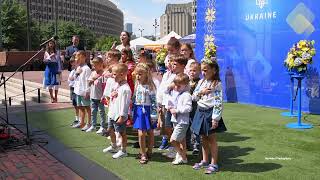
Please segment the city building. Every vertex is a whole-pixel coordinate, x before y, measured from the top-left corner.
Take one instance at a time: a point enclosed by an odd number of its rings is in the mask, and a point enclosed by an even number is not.
[[[192,32],[195,33],[196,31],[196,21],[197,7],[197,0],[193,0],[192,5]]]
[[[172,31],[174,31],[178,34],[182,36],[185,36],[194,33],[196,28],[196,0],[191,1],[193,2],[182,4],[167,4],[165,12],[160,18],[160,37],[162,37],[168,34]]]
[[[123,29],[123,12],[117,8],[115,4],[108,0],[67,0],[69,1],[61,0],[30,0],[30,17],[37,21],[44,22],[50,22],[55,20],[55,15],[57,12],[57,19],[59,20],[76,22],[88,28],[94,32],[97,36],[106,35],[116,35],[118,36]],[[17,0],[26,6],[26,0]]]
[[[132,23],[125,23],[124,30],[130,33],[131,35],[133,31],[133,27]]]

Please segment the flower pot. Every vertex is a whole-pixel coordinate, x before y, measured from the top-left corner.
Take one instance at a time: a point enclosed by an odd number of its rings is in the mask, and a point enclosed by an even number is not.
[[[298,68],[293,68],[289,70],[288,71],[289,76],[290,75],[294,75],[305,76],[306,70],[298,71]]]

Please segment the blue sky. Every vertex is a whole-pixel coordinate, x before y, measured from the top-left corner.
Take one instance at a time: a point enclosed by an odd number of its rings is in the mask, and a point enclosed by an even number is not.
[[[165,11],[166,4],[170,3],[172,3],[170,4],[191,2],[193,0],[110,0],[113,2],[117,5],[119,9],[123,11],[124,15],[124,23],[133,23],[133,33],[137,35],[138,36],[140,36],[140,31],[137,29],[142,28],[144,29],[143,34],[144,35],[154,35],[154,27],[152,26],[154,23],[154,19],[157,18],[158,20],[158,25],[159,23],[160,17]],[[157,34],[159,34],[159,27],[157,30]]]

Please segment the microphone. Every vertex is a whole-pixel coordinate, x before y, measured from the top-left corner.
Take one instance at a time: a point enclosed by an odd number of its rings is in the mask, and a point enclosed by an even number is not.
[[[58,36],[54,36],[44,42],[40,44],[40,48],[41,47],[45,46],[48,42],[53,41],[58,39]]]

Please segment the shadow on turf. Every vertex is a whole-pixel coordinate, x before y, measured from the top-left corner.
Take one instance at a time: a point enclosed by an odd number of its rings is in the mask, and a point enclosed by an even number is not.
[[[238,158],[240,157],[249,155],[251,151],[254,151],[255,149],[250,147],[242,148],[238,146],[220,146],[219,149],[219,164],[221,164],[221,171],[242,172],[257,173],[270,171],[281,168],[283,166],[282,165],[274,163],[242,163],[245,162],[241,159]]]
[[[234,142],[245,141],[251,138],[251,137],[242,136],[238,133],[225,132],[223,133],[219,133],[218,136],[218,142]]]

